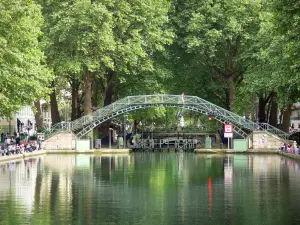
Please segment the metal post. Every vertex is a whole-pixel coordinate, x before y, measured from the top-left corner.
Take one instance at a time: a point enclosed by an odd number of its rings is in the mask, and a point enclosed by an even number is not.
[[[153,121],[152,124],[152,139],[151,137],[152,141],[151,139],[152,147],[153,149],[154,147],[154,139],[153,135],[154,127],[155,123]]]
[[[109,149],[111,149],[111,132],[112,128],[109,128]]]
[[[230,148],[230,137],[228,137],[228,151]]]
[[[124,140],[123,141],[123,147],[125,150],[126,146],[126,124],[127,116],[128,115],[124,114],[124,118],[123,131]]]
[[[143,138],[144,126],[145,121],[143,119],[142,128],[142,140]]]
[[[152,127],[152,136],[151,134],[152,137],[151,138],[153,142],[153,125]]]
[[[67,103],[65,101],[65,121],[67,121]]]

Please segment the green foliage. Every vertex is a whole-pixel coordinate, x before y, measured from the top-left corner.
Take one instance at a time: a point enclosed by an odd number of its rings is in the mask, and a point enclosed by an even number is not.
[[[13,112],[17,110],[22,106],[27,105],[31,105],[33,101],[41,99],[48,92],[47,85],[52,76],[45,66],[42,65],[44,58],[42,51],[40,50],[38,40],[41,35],[40,27],[43,22],[40,7],[31,0],[14,0],[8,1],[4,0],[0,0],[0,81],[0,116],[9,116]]]
[[[259,96],[273,92],[277,94],[277,100],[281,109],[292,103],[298,100],[299,92],[297,89],[299,86],[299,74],[297,70],[297,61],[299,57],[297,51],[300,47],[300,45],[295,43],[295,34],[298,33],[295,22],[290,14],[296,13],[292,10],[289,10],[293,3],[281,5],[283,1],[275,1],[269,4],[264,4],[265,12],[262,16],[261,27],[256,45],[259,51],[252,53],[256,63],[250,66],[245,76],[244,83],[245,92],[251,95],[256,94]]]
[[[177,115],[178,109],[174,108],[162,107],[154,107],[156,108],[151,108],[139,110],[131,113],[129,119],[129,121],[133,122],[133,120],[141,121],[144,127],[151,127],[152,123],[155,123],[156,128],[157,127],[176,127],[177,125]]]
[[[116,44],[116,49],[113,56],[117,72],[122,72],[126,74],[135,74],[142,71],[149,71],[153,70],[152,59],[152,55],[157,51],[163,51],[166,44],[170,44],[172,42],[173,32],[165,26],[169,20],[167,15],[169,8],[169,2],[166,0],[123,0],[121,1],[116,1],[111,8],[114,20],[114,27],[113,31],[114,35],[114,40]]]
[[[284,46],[284,54],[283,56],[289,60],[290,69],[299,76],[300,56],[300,39],[299,35],[300,31],[300,25],[299,21],[300,17],[300,6],[299,1],[295,0],[286,1],[274,0],[272,6],[273,6],[275,21],[276,27],[275,25],[276,30],[281,37],[283,42],[282,43]]]
[[[92,71],[94,71],[100,68],[113,68],[113,63],[110,54],[116,48],[113,39],[112,26],[113,28],[112,13],[100,2],[96,2],[91,5],[91,1],[83,0],[81,1],[46,1],[42,2],[44,9],[44,15],[46,19],[46,23],[44,29],[45,34],[43,39],[44,47],[48,57],[48,62],[54,69],[57,75],[70,73],[75,74],[79,74],[85,69]]]
[[[171,90],[172,81],[173,77],[173,72],[167,67],[166,63],[167,59],[163,56],[157,54],[151,58],[153,66],[153,70],[147,71],[141,71],[136,74],[128,74],[121,73],[119,77],[118,76],[118,81],[116,85],[116,93],[121,97],[125,97],[129,95],[155,94],[173,93]]]
[[[50,65],[54,67],[57,74],[65,74],[70,75],[70,73],[79,74],[86,70],[93,72],[96,76],[104,78],[108,70],[125,74],[132,74],[136,75],[137,72],[153,70],[151,55],[156,51],[162,51],[165,44],[172,42],[172,32],[164,28],[164,24],[168,23],[167,11],[168,13],[168,2],[159,0],[155,1],[145,0],[141,1],[137,0],[109,1],[97,1],[81,0],[76,2],[64,1],[41,1],[46,19],[44,42],[45,49],[47,53]]]
[[[83,72],[89,72],[96,82],[103,82],[95,88],[102,89],[96,94],[101,95],[108,85],[108,74],[112,73],[116,76],[113,80],[113,93],[115,99],[124,97],[128,95],[166,93],[196,95],[225,107],[232,105],[231,110],[242,113],[253,109],[256,96],[263,96],[274,92],[281,108],[299,99],[300,79],[299,73],[300,63],[300,27],[299,18],[300,6],[296,0],[287,1],[275,0],[271,2],[263,0],[135,0],[25,0],[0,1],[0,116],[7,116],[23,105],[29,105],[34,101],[43,97],[50,91],[47,89],[53,76],[46,67],[51,68],[56,78],[56,90],[70,89],[67,83],[71,78],[82,82]],[[162,123],[167,117],[171,118],[176,110],[162,109],[148,109],[149,120]],[[229,93],[234,90],[235,101],[230,102]]]
[[[300,11],[300,7],[299,2],[294,0],[290,1],[284,1],[274,0],[272,6],[274,17],[274,25],[278,38],[277,37],[278,42],[276,44],[282,48],[280,48],[281,52],[277,56],[277,65],[279,65],[279,71],[278,77],[282,76],[280,81],[284,85],[285,89],[280,91],[280,95],[283,95],[282,103],[287,105],[296,101],[299,101],[300,81],[300,75],[299,71],[300,65],[300,39],[299,35],[300,31],[299,15]]]
[[[174,2],[174,11],[172,16],[172,20],[177,32],[176,46],[174,48],[178,62],[179,72],[175,79],[180,79],[178,83],[187,83],[192,90],[200,96],[213,101],[225,107],[230,107],[232,99],[229,95],[230,91],[238,86],[243,79],[244,73],[253,62],[253,54],[256,49],[257,33],[259,32],[261,20],[261,1],[235,0],[222,0],[212,1],[192,0],[184,1],[178,0]],[[201,94],[200,88],[203,90]]]

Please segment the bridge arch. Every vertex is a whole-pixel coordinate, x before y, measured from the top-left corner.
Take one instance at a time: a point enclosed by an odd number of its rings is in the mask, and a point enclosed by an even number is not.
[[[78,138],[82,137],[100,124],[112,118],[123,114],[127,112],[153,107],[174,107],[193,111],[208,115],[210,113],[214,113],[214,118],[224,124],[234,124],[234,131],[243,137],[246,138],[251,131],[262,128],[265,130],[287,140],[288,134],[268,124],[257,124],[223,108],[216,105],[196,96],[169,95],[158,94],[156,95],[147,95],[129,96],[119,100],[105,107],[99,109],[90,114],[68,123],[60,124],[56,125],[56,130],[71,130],[76,134]]]
[[[151,108],[154,107],[159,107],[156,105],[148,105],[144,106],[140,105],[140,106],[131,107],[112,113],[112,114],[95,121],[93,123],[89,124],[76,134],[79,138],[83,137],[86,134],[102,123],[108,120],[123,114],[127,112],[135,111],[141,109]],[[206,114],[206,112],[205,111],[195,107],[181,105],[161,104],[158,105],[161,107],[170,107],[188,110],[200,113],[201,114]],[[240,135],[245,138],[248,136],[248,133],[244,131],[244,130],[237,126],[234,126],[234,131]],[[224,124],[227,122],[222,118],[223,117],[218,116],[214,116],[213,118]]]

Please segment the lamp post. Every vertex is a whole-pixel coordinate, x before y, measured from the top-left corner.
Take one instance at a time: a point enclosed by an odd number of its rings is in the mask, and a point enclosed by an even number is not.
[[[151,139],[152,146],[150,147],[154,148],[154,140],[153,133],[155,122],[152,122],[152,141]]]
[[[110,128],[109,128],[109,149],[111,149],[111,131],[114,129]]]
[[[151,125],[152,131],[152,141],[153,139],[153,133],[155,122],[152,122],[152,127]]]
[[[185,124],[183,115],[181,115],[180,118],[180,126],[182,130],[183,133],[183,129]]]
[[[140,120],[139,124],[141,128],[142,132],[142,139],[143,137],[143,129],[142,128],[143,124]]]
[[[124,114],[124,118],[123,131],[124,138],[123,143],[123,147],[125,150],[126,146],[126,122],[128,118],[128,115]]]
[[[181,113],[180,121],[180,125],[182,133],[182,136],[184,140],[184,128],[185,124],[183,115]]]

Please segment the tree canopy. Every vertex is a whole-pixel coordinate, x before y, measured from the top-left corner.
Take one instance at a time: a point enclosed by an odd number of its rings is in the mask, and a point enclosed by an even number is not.
[[[14,111],[18,110],[21,106],[28,105],[32,105],[33,101],[43,98],[48,92],[48,84],[52,77],[51,72],[44,65],[44,55],[40,48],[39,39],[42,35],[40,27],[43,22],[43,18],[41,12],[41,7],[31,0],[23,1],[14,0],[10,1],[1,0],[0,3],[0,78],[0,116],[10,116]]]
[[[277,126],[277,109],[288,117],[292,103],[299,100],[299,11],[300,7],[297,1],[235,0],[63,0],[16,0],[8,1],[0,0],[0,78],[0,115],[8,115],[23,105],[29,105],[49,93],[54,124],[60,120],[57,99],[61,91],[70,93],[71,110],[72,120],[77,118],[122,97],[139,94],[167,93],[196,95],[240,114],[249,114],[253,120],[258,118],[261,122],[267,121]],[[151,118],[164,118],[164,114],[175,112],[149,110]]]

